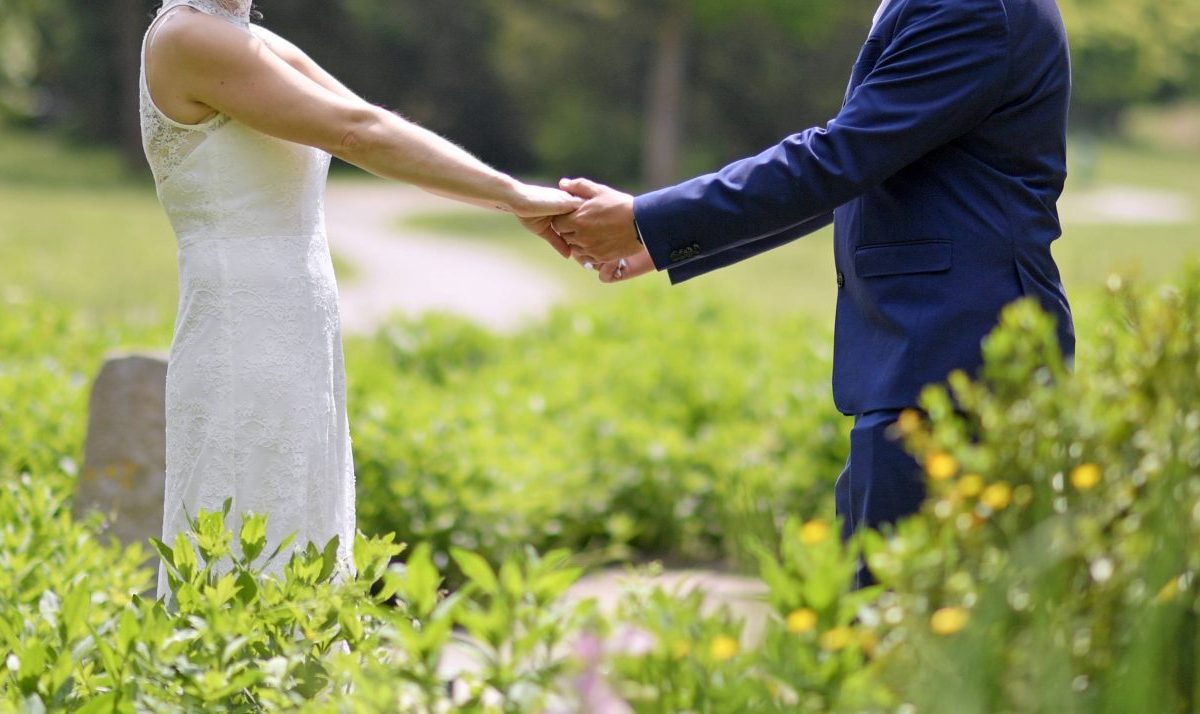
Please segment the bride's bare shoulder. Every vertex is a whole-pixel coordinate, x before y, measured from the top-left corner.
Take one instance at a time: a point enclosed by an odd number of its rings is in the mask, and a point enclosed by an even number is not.
[[[187,6],[183,6],[171,11],[153,27],[147,41],[147,55],[173,66],[183,66],[201,64],[211,67],[213,63],[223,63],[237,60],[255,44],[261,41],[252,34],[224,20]]]

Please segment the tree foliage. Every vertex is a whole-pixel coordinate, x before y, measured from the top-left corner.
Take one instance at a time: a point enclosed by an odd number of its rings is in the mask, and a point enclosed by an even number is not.
[[[294,41],[358,92],[451,137],[491,162],[513,171],[590,174],[607,181],[662,183],[755,151],[789,133],[826,121],[838,110],[852,59],[864,36],[877,0],[757,0],[735,3],[719,0],[467,0],[453,3],[397,3],[390,0],[293,0],[261,3],[265,24]],[[0,0],[0,116],[64,125],[87,138],[122,142],[133,164],[141,164],[136,105],[138,46],[157,0]],[[1062,0],[1061,6],[1073,46],[1076,87],[1075,119],[1088,126],[1112,129],[1129,104],[1200,94],[1200,0]]]
[[[1112,129],[1125,108],[1135,103],[1168,98],[1200,90],[1200,0],[1061,0],[1060,5],[1072,44],[1076,119],[1088,126]]]

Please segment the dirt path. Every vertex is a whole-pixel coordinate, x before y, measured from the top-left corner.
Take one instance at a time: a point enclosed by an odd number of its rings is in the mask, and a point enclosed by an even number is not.
[[[326,207],[331,248],[355,270],[355,278],[341,289],[341,307],[344,330],[353,333],[370,332],[394,312],[412,315],[441,310],[468,317],[494,329],[510,330],[526,321],[537,318],[562,297],[561,287],[553,278],[506,253],[471,238],[419,233],[399,226],[404,217],[418,213],[463,210],[463,205],[407,187],[361,181],[331,182]]]

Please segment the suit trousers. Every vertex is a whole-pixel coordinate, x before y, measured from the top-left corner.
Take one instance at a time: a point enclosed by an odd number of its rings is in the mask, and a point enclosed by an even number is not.
[[[893,438],[892,429],[900,414],[900,410],[882,410],[856,415],[850,438],[850,456],[835,486],[837,515],[842,519],[842,536],[845,541],[862,528],[878,529],[919,511],[926,494],[923,470],[914,458],[908,454],[900,440]],[[861,588],[873,584],[875,580],[863,563],[856,575],[856,587]]]

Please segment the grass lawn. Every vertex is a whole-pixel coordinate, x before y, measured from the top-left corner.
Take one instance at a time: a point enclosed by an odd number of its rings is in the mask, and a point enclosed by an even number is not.
[[[1172,274],[1186,262],[1200,259],[1200,150],[1178,150],[1147,144],[1106,142],[1098,146],[1086,172],[1074,166],[1067,192],[1083,192],[1102,187],[1125,186],[1166,191],[1189,198],[1195,207],[1190,222],[1163,225],[1066,222],[1063,237],[1054,246],[1070,295],[1082,295],[1100,288],[1114,271],[1156,279]],[[678,290],[724,291],[732,298],[773,312],[807,311],[832,324],[836,294],[831,241],[832,229],[827,229],[778,250],[679,286]],[[581,274],[576,275],[536,239],[523,232],[509,220],[486,212],[462,212],[418,214],[401,221],[398,228],[488,241],[530,261],[563,274],[563,280],[579,298],[590,299],[605,289]]]

